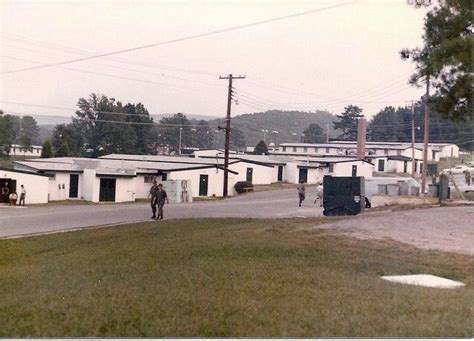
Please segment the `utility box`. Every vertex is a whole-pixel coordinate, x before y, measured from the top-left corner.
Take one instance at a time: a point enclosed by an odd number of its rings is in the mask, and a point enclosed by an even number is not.
[[[365,205],[365,177],[342,177],[324,176],[323,184],[324,188],[323,201],[324,209],[323,214],[326,216],[356,215],[364,211]]]

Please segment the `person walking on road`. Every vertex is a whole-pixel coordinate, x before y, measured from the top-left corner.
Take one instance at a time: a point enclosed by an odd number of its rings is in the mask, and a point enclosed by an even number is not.
[[[466,185],[470,186],[471,184],[471,174],[469,170],[466,170],[464,171],[465,175],[465,181]]]
[[[315,205],[318,201],[319,206],[322,207],[323,205],[323,184],[320,182],[316,188],[317,192],[316,198],[314,202]]]
[[[299,198],[299,207],[301,207],[302,203],[305,199],[305,192],[304,181],[301,181],[299,186],[297,187]]]
[[[163,208],[165,204],[165,200],[168,205],[169,203],[169,202],[166,191],[163,188],[162,183],[158,184],[158,189],[156,193],[157,202],[158,210],[158,214],[156,218],[156,220],[160,219],[163,220]]]
[[[153,214],[151,218],[154,219],[156,218],[157,204],[157,196],[158,188],[156,180],[155,179],[149,193],[149,197],[151,197],[150,204],[151,204],[152,212]]]
[[[19,206],[25,206],[26,191],[23,184],[22,186],[21,184],[20,197],[19,202]]]

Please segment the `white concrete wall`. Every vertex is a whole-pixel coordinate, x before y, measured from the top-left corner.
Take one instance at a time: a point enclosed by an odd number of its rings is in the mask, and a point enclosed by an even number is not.
[[[118,177],[114,179],[116,179],[115,202],[130,202],[135,201],[135,178],[123,177]],[[112,175],[110,178],[114,178]],[[99,181],[99,187],[100,185],[100,179]],[[108,178],[107,176],[103,178]],[[100,192],[100,187],[99,190]]]
[[[459,157],[459,148],[457,145],[451,144],[441,148],[440,153],[440,157],[444,158],[449,157]]]
[[[49,201],[56,201],[67,200],[69,197],[70,173],[56,173],[54,178],[49,178]],[[80,188],[80,183],[79,186]]]
[[[229,165],[229,169],[238,173],[235,177],[237,181],[246,181],[247,168],[253,168],[252,183],[255,185],[263,185],[270,184],[277,181],[277,167],[269,167],[251,163],[243,161],[237,163]]]
[[[404,163],[405,161],[397,160],[388,160],[386,167],[385,172],[400,173],[411,174],[412,161],[406,161],[407,162],[407,170],[408,171],[404,172]]]
[[[148,198],[149,193],[151,186],[152,188],[152,183],[145,183],[145,175],[137,175],[136,179],[135,180],[135,198],[138,199],[144,199]],[[162,183],[162,179],[161,175],[149,175],[154,177],[158,183]]]
[[[210,197],[214,196],[221,197],[223,193],[223,175],[224,171],[220,169],[212,168],[208,168],[204,169],[188,170],[178,171],[174,171],[169,173],[168,180],[190,180],[191,184],[191,189],[193,197],[199,197],[199,187],[200,175],[208,175],[208,196]],[[229,172],[228,181],[228,195],[234,195],[234,184],[239,181],[237,177],[233,174]]]
[[[48,202],[48,178],[44,176],[14,172],[12,171],[0,170],[0,178],[6,178],[16,180],[16,189],[19,199],[21,191],[21,185],[24,185],[26,192],[26,199],[25,201],[26,205],[31,204],[40,204]]]
[[[284,181],[290,183],[298,183],[299,174],[299,170],[296,162],[287,162],[286,166],[284,167],[283,176]]]
[[[366,178],[371,178],[373,174],[374,166],[368,163],[361,161],[354,161],[352,162],[342,162],[334,164],[334,172],[330,175],[337,176],[352,176],[352,166],[355,165],[357,166],[357,172],[356,176],[362,176]]]
[[[82,184],[81,188],[82,190],[82,194],[81,198],[88,201],[95,202],[99,202],[99,194],[100,180],[96,176],[96,169],[84,169],[82,176]]]

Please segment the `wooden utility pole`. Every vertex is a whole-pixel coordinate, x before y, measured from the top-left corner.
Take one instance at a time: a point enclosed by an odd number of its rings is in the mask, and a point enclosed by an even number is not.
[[[326,124],[326,143],[329,143],[329,124]]]
[[[411,174],[412,178],[415,178],[416,161],[415,158],[415,117],[414,102],[413,100],[408,102],[411,104],[412,121],[411,119],[411,136],[412,160]]]
[[[233,76],[231,73],[227,76],[220,76],[219,79],[229,79],[228,92],[227,109],[226,124],[225,133],[226,131],[225,140],[224,166],[224,172],[223,195],[224,198],[228,196],[228,174],[229,154],[230,144],[231,122],[231,114],[232,92],[233,92],[232,87],[232,83],[233,79],[245,79],[245,76]]]
[[[426,92],[424,101],[425,101],[424,129],[424,136],[423,159],[423,163],[422,180],[421,191],[424,195],[426,188],[427,177],[428,171],[428,152],[429,130],[429,100],[430,80],[430,76],[428,73],[426,76]]]

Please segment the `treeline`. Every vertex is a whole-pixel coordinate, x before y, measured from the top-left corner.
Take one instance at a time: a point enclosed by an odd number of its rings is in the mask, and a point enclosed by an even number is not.
[[[407,107],[400,107],[396,108],[388,106],[375,115],[369,123],[368,130],[368,135],[372,141],[411,141],[412,131],[412,109]],[[466,117],[464,121],[460,122],[454,122],[435,111],[431,111],[429,121],[429,141],[434,143],[439,142],[448,142],[457,144],[462,148],[466,150],[473,150],[474,122],[471,117]],[[416,142],[422,142],[424,134],[424,120],[425,108],[423,103],[419,102],[414,105],[415,136]]]
[[[32,146],[39,143],[39,127],[35,119],[31,116],[26,116],[20,117],[7,114],[0,110],[0,156],[4,158],[9,155],[11,147],[14,144],[22,146],[25,150],[30,150]]]
[[[129,103],[125,104],[113,98],[92,93],[88,98],[80,98],[77,104],[78,108],[70,124],[59,124],[55,126],[50,138],[43,143],[43,157],[62,157],[66,156],[83,157],[96,157],[113,153],[148,155],[162,152],[171,153],[178,153],[179,147],[212,148],[215,133],[206,120],[189,120],[182,112],[170,117],[165,117],[156,123],[142,103]],[[3,157],[9,157],[11,144],[20,144],[26,148],[39,142],[39,128],[33,117],[29,116],[19,117],[1,114],[0,119],[0,152]]]

